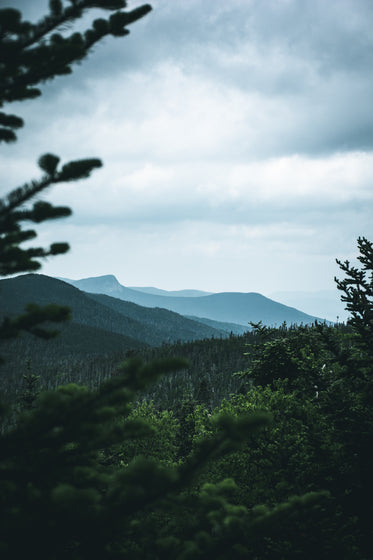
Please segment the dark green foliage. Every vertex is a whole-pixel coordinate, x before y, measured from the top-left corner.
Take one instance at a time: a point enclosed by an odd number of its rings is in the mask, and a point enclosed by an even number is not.
[[[359,335],[357,342],[372,358],[373,354],[373,244],[363,237],[358,237],[358,247],[361,254],[357,257],[362,265],[360,269],[350,265],[349,261],[337,261],[342,271],[346,274],[346,278],[342,280],[335,279],[338,288],[342,293],[341,300],[346,303],[346,308],[351,314],[350,324]]]
[[[371,443],[373,439],[373,419],[372,304],[372,290],[373,252],[372,243],[361,237],[358,241],[361,269],[339,261],[340,267],[346,274],[346,279],[337,282],[352,317],[347,326],[328,327],[324,325],[317,325],[313,328],[281,329],[277,332],[266,329],[261,331],[262,342],[254,348],[256,355],[246,375],[265,388],[258,386],[254,391],[268,395],[262,405],[272,411],[277,410],[283,426],[286,416],[284,404],[274,404],[283,392],[293,403],[292,422],[296,421],[295,430],[286,422],[282,442],[277,435],[275,441],[280,443],[279,449],[280,455],[270,458],[269,470],[272,484],[277,479],[281,484],[281,489],[287,490],[283,484],[290,473],[301,485],[293,491],[322,488],[330,490],[337,507],[336,516],[339,537],[355,558],[371,558],[371,532],[370,521],[373,516],[373,486],[372,482],[373,458],[371,451]],[[268,457],[268,451],[277,448],[267,440],[261,458]],[[256,399],[252,389],[247,396],[249,403]],[[296,442],[291,440],[293,434],[301,444],[299,455]],[[282,464],[286,466],[282,474],[279,468]],[[280,497],[275,492],[274,499]],[[262,461],[258,458],[256,465]]]
[[[26,313],[12,318],[8,317],[4,317],[0,326],[0,340],[3,339],[7,341],[11,338],[16,337],[23,331],[44,339],[48,339],[53,338],[57,335],[59,331],[39,326],[47,322],[60,322],[67,321],[70,317],[70,309],[65,306],[61,306],[50,304],[41,307],[35,304],[29,303],[25,308]],[[2,363],[2,359],[0,356],[0,363]]]
[[[203,377],[200,382],[199,386],[196,392],[196,401],[200,404],[201,404],[205,405],[208,410],[210,409],[212,400],[212,385],[208,383],[207,377]]]
[[[31,360],[27,358],[26,365],[27,373],[23,375],[23,390],[21,394],[20,401],[21,409],[28,410],[32,409],[39,394],[40,394],[39,385],[40,376],[36,375],[32,373]]]
[[[107,35],[120,36],[128,33],[126,26],[146,15],[152,9],[147,4],[128,12],[120,12],[127,5],[124,0],[110,1],[72,0],[68,6],[59,0],[51,0],[49,4],[49,14],[36,24],[23,20],[20,12],[12,8],[0,9],[0,107],[7,103],[26,100],[41,95],[40,84],[59,75],[71,73],[71,65],[84,59],[95,44]],[[69,250],[68,244],[63,242],[53,243],[49,248],[33,247],[23,248],[22,244],[35,238],[37,234],[34,229],[23,229],[23,222],[41,223],[53,219],[69,216],[72,212],[67,206],[56,207],[44,201],[36,201],[30,208],[24,206],[53,184],[87,178],[94,169],[103,166],[98,158],[84,159],[68,162],[58,169],[60,158],[47,152],[38,159],[39,166],[44,173],[42,177],[13,190],[0,201],[0,276],[7,276],[22,272],[37,271],[41,266],[41,259],[65,253]],[[58,321],[67,319],[66,311],[49,308],[42,309],[34,307],[17,321],[5,320],[1,328],[0,336],[9,338],[24,329],[38,336],[46,337],[56,334],[37,326],[47,320]],[[57,30],[80,19],[85,12],[97,7],[114,12],[107,20],[96,20],[91,28],[82,33],[60,34]],[[0,112],[0,141],[11,142],[16,140],[15,130],[23,126],[23,120],[15,115]]]
[[[40,305],[52,302],[61,305],[69,305],[72,311],[74,321],[80,324],[100,328],[125,335],[152,346],[161,345],[163,341],[191,340],[210,337],[214,335],[220,337],[220,332],[212,328],[181,316],[173,312],[163,309],[155,309],[145,308],[129,302],[125,302],[112,297],[105,296],[101,297],[83,292],[60,280],[39,274],[29,274],[10,279],[0,280],[0,302],[1,312],[5,312],[10,316],[20,313],[28,302],[32,301]]]
[[[188,461],[189,457],[197,456],[200,443],[217,436],[216,427],[211,420],[218,413],[222,422],[264,410],[273,415],[273,422],[258,434],[247,433],[247,441],[240,448],[210,461],[196,479],[173,515],[151,519],[153,524],[145,524],[154,541],[164,546],[162,558],[194,557],[209,558],[313,559],[345,558],[351,560],[369,560],[371,556],[371,527],[373,495],[371,442],[373,434],[372,399],[372,362],[369,358],[369,346],[365,344],[366,333],[359,334],[353,325],[323,326],[269,329],[258,326],[249,346],[246,358],[251,364],[247,374],[255,384],[249,391],[227,399],[210,414],[205,406],[189,400],[172,417],[174,437],[158,419],[162,451],[151,445],[147,452],[163,461]],[[220,499],[224,500],[220,480],[233,477],[236,484],[230,486],[229,505],[218,505]],[[204,516],[198,506],[202,496],[209,516]],[[165,524],[172,537],[163,535]],[[170,412],[157,411],[159,417]],[[185,446],[185,453],[180,453],[180,446]],[[212,525],[214,540],[210,539]],[[166,355],[171,348],[163,348]],[[226,491],[230,484],[222,484]]]
[[[48,476],[43,477],[49,490],[42,487],[43,505],[49,518],[36,517],[39,531],[39,522],[48,528],[51,522],[63,528],[63,532],[49,529],[53,542],[47,539],[49,556],[85,558],[97,554],[102,558],[136,558],[163,559],[204,558],[322,559],[337,557],[355,560],[370,559],[370,527],[372,497],[370,444],[373,427],[366,355],[355,339],[360,336],[352,327],[311,327],[268,329],[260,327],[244,336],[160,348],[168,359],[144,366],[139,359],[132,359],[96,392],[69,387],[39,398],[39,407],[3,437],[17,440],[19,432],[40,416],[39,428],[29,436],[37,442],[36,432],[42,434],[36,458],[28,457],[41,470],[40,449],[51,448],[59,464],[48,463]],[[217,364],[226,352],[226,367],[235,363],[228,353],[236,346],[251,362],[249,373],[255,384],[251,389],[225,400],[212,413],[196,395],[200,394],[207,398],[212,376],[202,376],[194,388],[194,395],[173,411],[165,410],[143,401],[132,404],[138,391],[151,391],[145,387],[163,372],[172,373],[178,365],[180,379],[187,371],[185,363],[169,361],[171,354],[183,348],[207,367],[214,358]],[[61,418],[67,418],[68,439],[57,440],[61,451],[70,453],[68,463],[58,455],[48,434],[66,430]],[[48,405],[53,406],[58,429],[48,427]],[[255,372],[266,373],[267,384],[259,385]],[[27,532],[32,524],[19,518],[16,523]],[[76,477],[82,464],[88,479]],[[24,490],[12,497],[13,501],[24,500]],[[6,521],[5,528],[12,537],[16,531]],[[63,479],[53,485],[47,481],[56,476]],[[32,503],[32,509],[39,513],[38,503]],[[167,387],[167,377],[163,382],[163,392]],[[113,396],[118,390],[122,401]],[[20,508],[30,516],[30,510]]]
[[[287,328],[285,324],[279,329],[271,329],[257,325],[253,331],[258,335],[253,345],[249,346],[248,357],[251,363],[249,369],[238,374],[240,377],[247,378],[259,385],[273,385],[274,381],[280,379],[286,380],[289,390],[297,390],[310,397],[314,397],[323,387],[323,369],[330,358],[323,342],[319,326],[304,326]]]
[[[191,399],[184,399],[177,413],[179,424],[179,428],[177,432],[176,437],[178,444],[177,455],[177,459],[184,459],[189,456],[193,447],[193,438],[195,434],[195,424],[194,411],[195,405]]]
[[[70,318],[70,308],[51,304],[41,307],[32,303],[31,303],[25,306],[26,313],[11,320],[5,318],[0,329],[0,338],[9,338],[17,335],[22,330],[43,338],[51,338],[57,335],[59,331],[51,331],[40,327],[39,324],[46,321],[57,322],[64,321]]]
[[[46,341],[24,333],[16,338],[4,340],[1,346],[1,351],[5,361],[1,368],[0,389],[3,400],[9,403],[14,403],[23,389],[23,375],[25,356],[30,357],[34,367],[40,374],[40,385],[43,390],[52,390],[65,383],[75,383],[84,384],[94,389],[104,380],[110,378],[120,362],[124,359],[127,349],[135,349],[137,353],[144,346],[133,339],[114,333],[109,333],[101,329],[79,325],[73,322],[69,322],[65,324],[59,324],[59,335]]]
[[[215,325],[209,326],[198,320],[197,316],[193,319],[184,316],[164,308],[143,307],[142,305],[119,299],[102,294],[98,294],[85,292],[87,296],[111,309],[115,310],[125,316],[146,324],[149,331],[145,340],[151,345],[159,345],[167,341],[169,343],[180,340],[184,341],[215,337],[227,337],[227,332],[221,328],[220,324],[216,322]],[[153,340],[150,340],[149,334],[152,333]]]
[[[50,256],[66,253],[70,247],[65,243],[54,243],[47,249],[39,248],[21,248],[21,243],[36,238],[36,232],[32,229],[23,230],[20,224],[27,221],[36,223],[40,223],[49,220],[69,216],[72,211],[66,207],[55,207],[47,202],[36,201],[31,208],[25,209],[24,204],[28,202],[51,185],[56,183],[79,179],[88,177],[93,169],[102,165],[100,161],[96,159],[75,161],[64,165],[59,172],[54,169],[54,165],[58,163],[58,157],[47,154],[39,159],[39,163],[44,171],[49,170],[40,180],[34,180],[10,192],[0,203],[0,276],[6,276],[21,272],[38,270],[41,266],[40,259]]]
[[[126,12],[120,11],[127,6],[124,0],[111,1],[107,0],[74,0],[67,6],[58,0],[51,0],[50,5],[50,13],[35,25],[22,19],[21,13],[17,10],[10,8],[0,10],[0,104],[31,99],[41,95],[40,84],[57,76],[72,73],[71,65],[84,59],[95,44],[108,35],[123,36],[129,33],[126,27],[146,15],[152,8],[147,4]],[[63,34],[58,31],[80,19],[84,13],[94,8],[99,8],[113,12],[107,19],[96,19],[90,28],[82,33]],[[1,113],[0,122],[0,140],[8,142],[16,140],[14,129],[22,126],[22,120],[15,116]]]
[[[148,348],[142,350],[141,355],[146,359],[150,360],[160,356],[165,357],[183,356],[189,360],[189,366],[187,371],[172,374],[163,379],[156,385],[150,388],[147,393],[148,398],[153,400],[157,405],[163,408],[178,409],[186,394],[190,395],[198,404],[202,404],[208,409],[218,406],[223,399],[238,392],[243,383],[239,377],[233,375],[233,373],[244,369],[248,360],[244,354],[248,343],[252,343],[257,337],[254,332],[249,332],[240,336],[231,336],[225,339],[207,339],[184,343],[179,342],[171,345],[164,345],[159,348]]]
[[[149,420],[157,430],[157,436],[151,435],[144,440],[136,438],[129,445],[123,445],[116,458],[119,464],[125,464],[138,454],[144,454],[163,464],[195,464],[198,471],[197,478],[190,479],[191,487],[176,500],[169,500],[166,513],[157,508],[149,518],[143,516],[136,532],[139,549],[151,558],[178,558],[189,545],[197,557],[242,558],[251,556],[261,558],[313,558],[317,556],[326,560],[335,554],[345,558],[360,558],[356,551],[356,539],[354,523],[346,514],[342,515],[341,506],[328,492],[321,492],[320,488],[330,488],[341,455],[338,443],[333,443],[333,433],[326,418],[320,412],[317,404],[310,402],[302,403],[295,395],[268,388],[264,389],[253,389],[246,395],[225,401],[211,416],[205,408],[188,401],[184,412],[174,413],[156,410],[153,406],[142,403],[131,412],[130,418]],[[254,416],[263,408],[273,414],[273,422],[254,435],[251,428],[262,418]],[[180,455],[180,444],[184,433],[187,446],[186,453]],[[244,439],[239,448],[233,443],[237,436]],[[225,430],[230,438],[222,443],[221,438]],[[157,545],[162,544],[162,554],[156,553]],[[232,476],[236,483],[226,481]]]
[[[142,558],[145,551],[152,551],[151,558],[162,558],[163,552],[175,547],[181,552],[192,545],[199,552],[198,535],[191,534],[192,543],[181,525],[182,534],[172,543],[165,541],[165,527],[154,542],[139,523],[145,517],[145,525],[155,516],[157,523],[171,514],[175,507],[186,511],[191,498],[181,490],[201,469],[202,459],[219,457],[240,445],[250,431],[264,424],[268,419],[261,415],[238,419],[223,416],[214,418],[217,433],[215,437],[199,443],[190,457],[178,467],[159,466],[152,458],[138,457],[119,469],[112,455],[129,440],[151,434],[150,425],[139,418],[131,418],[131,403],[137,391],[156,379],[162,373],[186,366],[182,360],[168,360],[143,365],[139,360],[130,360],[121,368],[121,375],[104,384],[95,393],[74,385],[62,387],[56,391],[42,394],[35,409],[20,416],[16,427],[1,435],[0,468],[0,490],[2,497],[0,532],[0,548],[3,558],[18,558],[35,550],[39,559],[78,558],[127,558],[131,549],[135,558]],[[211,485],[192,497],[196,513],[210,529],[203,546],[215,548],[214,528],[218,522],[223,526],[228,516],[239,519],[245,508],[237,508],[221,497],[212,498],[221,494],[223,486]],[[214,509],[216,518],[213,522],[211,516]]]
[[[68,326],[59,325],[60,336],[50,341],[46,350],[39,342],[24,335],[12,341],[8,338],[2,342],[0,353],[6,360],[6,365],[2,372],[0,387],[8,393],[14,391],[21,381],[21,372],[25,355],[30,357],[35,367],[43,372],[44,388],[55,388],[55,376],[62,373],[66,382],[82,382],[90,386],[97,386],[98,380],[113,372],[117,363],[124,359],[126,351],[162,344],[163,340],[191,340],[210,336],[216,332],[214,329],[183,317],[168,310],[144,308],[137,305],[105,296],[96,298],[93,294],[87,294],[59,280],[42,275],[29,274],[9,279],[0,280],[0,321],[6,316],[8,325],[21,314],[28,302],[32,301],[44,308],[51,302],[58,306],[71,308],[72,320]],[[243,362],[242,347],[236,351],[238,358]],[[220,351],[216,340],[213,344],[215,353]],[[106,364],[102,360],[102,356],[106,356]],[[192,375],[199,375],[197,371]]]
[[[188,375],[186,359],[172,357],[183,345],[162,347],[165,358],[145,363],[136,356],[118,367],[110,379],[93,390],[72,383],[38,395],[43,379],[28,369],[20,395],[23,411],[3,424],[0,440],[0,554],[5,560],[29,557],[48,560],[137,559],[158,560],[217,559],[306,560],[338,558],[360,560],[371,559],[371,526],[373,497],[371,444],[373,435],[372,378],[372,244],[363,238],[359,240],[361,270],[339,262],[348,278],[337,282],[352,315],[350,329],[325,327],[266,329],[258,325],[255,333],[239,337],[184,345],[198,365],[199,376]],[[127,26],[150,10],[148,5],[123,13],[124,0],[50,0],[50,14],[36,25],[23,21],[19,12],[10,8],[0,11],[0,104],[40,96],[39,83],[70,72],[72,63],[82,60],[94,44],[106,35],[123,36]],[[13,191],[0,205],[0,274],[37,270],[43,257],[66,252],[67,244],[57,243],[48,248],[21,249],[20,244],[35,237],[37,232],[20,227],[23,220],[38,223],[68,215],[70,209],[36,201],[30,209],[23,206],[53,183],[87,177],[101,162],[96,159],[70,162],[59,168],[59,157],[47,153],[38,160],[44,177]],[[7,339],[22,330],[45,338],[54,333],[40,327],[40,323],[66,319],[68,311],[53,304],[45,307],[33,304],[22,317],[4,317],[0,335]],[[166,394],[167,380],[158,381],[164,373],[187,381],[172,397],[176,409],[180,396],[191,395],[178,410],[165,410],[140,399],[151,394],[150,383]],[[115,12],[106,19],[97,19],[85,33],[58,34],[61,24],[72,23],[94,6]],[[13,141],[22,119],[0,112],[1,140]],[[251,342],[244,369],[228,352]],[[239,394],[219,402],[223,394],[233,393],[234,381],[241,385]],[[248,390],[244,392],[241,380],[249,377]],[[219,407],[211,396],[215,387]],[[245,370],[240,379],[232,373]],[[5,406],[0,412],[6,418]]]

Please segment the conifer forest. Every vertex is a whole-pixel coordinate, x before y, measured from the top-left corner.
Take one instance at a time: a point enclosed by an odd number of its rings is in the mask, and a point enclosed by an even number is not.
[[[373,478],[373,243],[362,235],[357,241],[357,267],[347,261],[337,261],[340,273],[334,284],[351,316],[347,323],[269,326],[253,322],[244,334],[141,345],[122,351],[121,346],[108,346],[105,356],[87,355],[88,350],[59,360],[58,349],[48,356],[48,345],[58,340],[60,331],[69,333],[70,308],[56,304],[38,305],[31,302],[21,314],[1,316],[0,332],[1,380],[0,489],[0,557],[5,560],[31,558],[42,560],[206,560],[333,560],[372,560]],[[104,37],[113,36],[125,42],[130,26],[152,11],[148,3],[129,11],[124,0],[49,0],[49,13],[36,24],[24,20],[20,11],[9,7],[0,10],[0,142],[13,143],[22,132],[23,120],[7,108],[16,102],[29,103],[42,94],[42,83],[71,73]],[[63,257],[70,247],[62,241],[47,247],[34,246],[38,225],[69,216],[69,206],[54,206],[38,196],[55,184],[86,179],[103,164],[97,157],[61,162],[59,156],[47,152],[39,158],[40,176],[11,191],[0,202],[0,271],[2,278],[39,271],[45,258]],[[80,21],[99,7],[104,15],[84,30],[71,32],[70,25]],[[24,349],[25,344],[47,357],[42,367]]]

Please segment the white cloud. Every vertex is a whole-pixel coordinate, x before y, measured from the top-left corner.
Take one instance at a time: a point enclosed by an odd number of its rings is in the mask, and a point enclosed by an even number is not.
[[[298,226],[282,224],[263,227],[220,225],[209,223],[186,222],[175,224],[171,229],[161,225],[155,228],[148,226],[131,227],[124,223],[96,226],[89,225],[59,226],[60,231],[43,231],[40,240],[44,243],[57,239],[69,239],[72,243],[72,250],[70,254],[50,260],[43,269],[46,274],[77,278],[112,273],[125,285],[156,285],[169,289],[180,289],[186,286],[215,291],[255,291],[269,294],[275,284],[277,290],[296,289],[300,285],[306,290],[333,288],[333,277],[339,271],[334,262],[335,250],[308,252],[308,245],[313,248],[322,238],[322,233]]]
[[[64,160],[100,156],[106,165],[85,182],[55,186],[45,197],[60,204],[71,204],[75,216],[70,220],[41,227],[42,240],[68,239],[73,247],[71,254],[48,262],[45,272],[74,277],[113,272],[127,285],[155,284],[165,288],[195,287],[216,290],[266,291],[330,287],[335,270],[334,258],[354,255],[357,235],[372,236],[372,208],[373,144],[371,100],[373,96],[369,18],[371,3],[360,0],[326,3],[320,0],[259,2],[243,0],[171,3],[167,0],[154,0],[154,12],[133,27],[130,37],[120,42],[107,40],[74,75],[46,85],[43,98],[11,107],[25,117],[26,125],[16,145],[3,147],[0,165],[5,190],[39,174],[34,162],[45,151],[57,153]]]
[[[290,221],[294,223],[319,223],[324,219],[330,220],[336,225],[341,212],[350,213],[360,204],[362,216],[372,208],[373,194],[371,183],[373,164],[373,155],[361,153],[337,154],[328,158],[316,158],[312,159],[296,156],[257,161],[244,164],[222,162],[169,163],[154,164],[149,161],[108,165],[93,175],[90,181],[58,186],[48,197],[60,204],[70,202],[80,220],[94,220],[99,222],[126,220],[132,223],[157,223],[161,221],[171,223],[186,220],[236,224],[268,224],[274,221]]]
[[[233,165],[228,183],[234,197],[247,196],[257,201],[272,203],[276,201],[287,205],[296,206],[310,203],[319,206],[343,203],[358,199],[362,202],[373,200],[373,193],[371,186],[373,163],[373,154],[361,153],[351,153],[347,154],[339,154],[326,158],[315,158],[311,159],[299,156],[284,157],[246,164]]]

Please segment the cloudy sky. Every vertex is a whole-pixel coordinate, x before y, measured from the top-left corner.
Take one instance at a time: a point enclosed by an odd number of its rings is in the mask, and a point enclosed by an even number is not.
[[[354,260],[358,235],[373,239],[373,1],[365,0],[153,0],[153,12],[131,27],[131,35],[122,39],[106,39],[72,75],[44,85],[42,98],[7,107],[26,119],[16,144],[1,147],[0,165],[4,192],[40,174],[35,162],[43,152],[57,153],[63,160],[100,156],[105,165],[88,180],[54,187],[45,198],[73,207],[74,217],[39,228],[39,241],[45,244],[59,240],[71,243],[71,253],[45,262],[44,274],[77,278],[112,273],[126,286],[155,286],[165,289],[197,288],[212,291],[256,291],[268,295],[280,291],[309,291],[334,289],[333,278],[339,271],[334,258]],[[37,19],[46,10],[47,0],[1,0],[1,6],[23,6],[25,16]]]

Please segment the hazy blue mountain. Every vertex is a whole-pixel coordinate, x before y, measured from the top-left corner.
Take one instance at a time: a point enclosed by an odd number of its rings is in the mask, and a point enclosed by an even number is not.
[[[213,292],[207,292],[199,290],[188,289],[173,291],[169,291],[157,288],[151,287],[130,287],[130,289],[138,291],[155,295],[160,295],[168,297],[199,297],[208,295],[212,295]]]
[[[160,308],[150,308],[142,306],[103,294],[96,294],[86,293],[87,296],[109,308],[148,327],[152,338],[158,333],[159,343],[180,340],[186,341],[214,337],[227,336],[231,330],[227,324],[214,321],[210,324],[197,318],[186,317],[169,310]]]
[[[103,275],[103,276],[84,279],[82,280],[74,280],[61,277],[57,279],[72,285],[83,291],[94,293],[104,293],[108,295],[115,297],[115,294],[123,293],[123,287],[126,291],[129,288],[124,288],[118,281],[114,275]],[[95,287],[100,287],[100,290],[96,290]]]
[[[247,326],[250,321],[257,322],[261,320],[264,324],[272,326],[279,325],[285,321],[289,324],[308,324],[314,322],[317,317],[306,314],[296,309],[277,302],[257,293],[245,293],[229,292],[197,297],[183,297],[165,296],[141,292],[121,285],[113,275],[102,276],[71,281],[67,280],[80,289],[87,292],[104,294],[147,307],[157,307],[171,310],[185,316],[193,316],[197,318],[205,318],[221,322],[238,324]]]
[[[67,305],[72,309],[73,323],[103,330],[109,333],[116,333],[127,337],[126,348],[132,348],[142,344],[159,345],[166,341],[170,342],[178,340],[192,340],[225,334],[224,330],[219,331],[202,323],[188,319],[168,310],[143,308],[139,306],[106,296],[99,296],[95,297],[80,290],[63,281],[40,274],[28,274],[0,281],[0,315],[13,315],[22,313],[26,304],[32,302],[41,305],[52,303]]]

